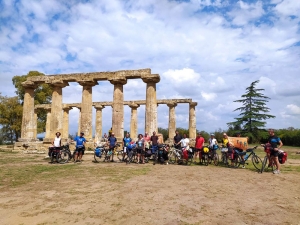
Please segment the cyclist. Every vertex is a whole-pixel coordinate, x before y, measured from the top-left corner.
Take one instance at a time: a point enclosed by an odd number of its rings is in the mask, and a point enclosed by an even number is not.
[[[75,142],[76,140],[76,147],[74,157],[74,162],[81,162],[82,158],[83,154],[84,155],[86,140],[83,136],[84,136],[84,133],[82,132],[80,132],[80,136],[76,136],[74,140]]]
[[[112,151],[112,155],[111,162],[114,162],[113,158],[114,156],[114,152],[113,152],[117,142],[117,139],[114,135],[116,134],[112,133],[111,134],[111,135],[108,139],[109,147],[109,151]]]
[[[151,137],[149,136],[147,132],[145,132],[144,141],[145,139],[145,151],[148,151],[149,150]]]
[[[174,137],[174,147],[177,149],[181,150],[181,143],[182,137],[179,133],[177,129],[175,132],[176,135]]]
[[[129,136],[129,133],[126,133],[126,135],[123,139],[123,146],[124,150],[123,157],[122,161],[124,161],[125,155],[129,153],[127,147],[132,140]]]
[[[205,141],[205,139],[203,138],[201,133],[199,132],[196,138],[195,145],[195,156],[194,156],[196,160],[196,158],[199,151],[199,161],[201,161],[201,152],[203,148]]]
[[[137,165],[141,160],[143,165],[144,164],[145,164],[144,160],[145,148],[145,141],[142,134],[139,134],[138,137],[138,139],[136,143],[137,145]]]
[[[270,155],[269,159],[269,163],[271,158],[272,161],[273,159],[276,166],[276,169],[272,172],[275,174],[279,174],[280,172],[280,164],[278,158],[278,151],[283,145],[283,144],[280,138],[276,136],[273,129],[269,129],[269,134],[268,143],[272,146]]]
[[[154,154],[157,149],[158,143],[158,138],[159,140],[158,136],[157,136],[155,131],[154,130],[153,134],[150,139],[152,148],[152,154]]]
[[[231,158],[231,167],[235,166],[234,165],[233,159],[234,157],[233,158],[234,154],[234,147],[232,143],[230,142],[229,141],[228,137],[226,133],[223,133],[222,144],[224,147],[228,148],[228,150],[227,154],[229,157],[230,160]]]
[[[61,137],[60,139],[61,134],[60,132],[56,132],[54,140],[52,142],[52,147],[49,147],[49,149],[48,154],[50,158],[51,155],[51,151],[52,153],[53,149],[60,149],[61,147]]]

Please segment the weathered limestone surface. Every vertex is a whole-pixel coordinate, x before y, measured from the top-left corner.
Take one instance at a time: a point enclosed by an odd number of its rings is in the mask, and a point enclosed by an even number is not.
[[[62,137],[63,139],[67,139],[69,135],[69,111],[73,108],[67,107],[69,106],[64,106],[63,109],[63,130]]]
[[[55,137],[55,133],[58,132],[63,133],[63,119],[62,100],[62,88],[69,85],[67,84],[69,83],[51,83],[53,91],[52,95],[51,114],[50,133],[50,138]]]
[[[146,91],[146,98],[145,117],[145,132],[152,133],[154,130],[157,134],[158,133],[157,120],[157,107],[156,88],[156,82],[157,84],[160,80],[160,77],[158,76],[152,76],[154,77],[142,78],[145,83],[147,84]]]
[[[137,104],[131,104],[127,105],[131,108],[131,114],[130,131],[130,136],[132,139],[137,138],[138,126],[137,128],[138,123],[137,112],[137,108],[140,106]]]
[[[123,85],[127,84],[127,80],[119,77],[118,79],[114,78],[109,80],[114,86],[113,99],[113,103],[112,108],[113,106],[112,121],[112,131],[113,131],[118,142],[121,142],[123,138],[124,134],[124,105],[123,107],[124,102]]]
[[[50,107],[45,107],[45,108],[47,111],[46,126],[46,131],[45,138],[50,138],[50,132],[51,116],[51,105],[48,106]]]
[[[81,106],[76,107],[79,109],[78,125],[78,129],[77,134],[79,137],[81,130]]]
[[[195,106],[197,106],[197,102],[192,102],[191,104],[190,102],[189,113],[189,136],[190,140],[191,138],[195,139],[196,137],[196,119]]]
[[[97,142],[101,141],[102,137],[102,109],[105,107],[101,105],[96,105],[94,106],[96,110],[96,115],[95,132],[95,143],[99,143]]]
[[[20,141],[31,141],[36,139],[35,135],[36,123],[34,123],[34,89],[37,87],[33,84],[29,83],[29,84],[24,85],[25,89],[24,102],[23,111],[22,124],[21,135],[21,139],[18,140]]]
[[[95,84],[96,85],[98,84],[94,82],[79,82],[79,84],[83,86],[82,96],[81,111],[81,118],[80,123],[81,131],[84,132],[86,140],[89,141],[91,141],[92,137],[92,88]]]
[[[169,139],[172,139],[174,137],[176,129],[176,121],[175,108],[177,105],[177,103],[170,103],[166,105],[169,107]]]
[[[37,115],[37,109],[34,109],[34,117],[33,121],[34,127],[33,125],[34,133],[34,138],[37,139],[37,118],[38,120]]]

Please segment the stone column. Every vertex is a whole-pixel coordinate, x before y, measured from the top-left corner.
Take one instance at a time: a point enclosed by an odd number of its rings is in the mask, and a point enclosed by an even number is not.
[[[172,137],[174,137],[176,129],[176,121],[175,108],[177,105],[177,103],[168,103],[167,105],[169,108],[169,124],[168,128],[169,132],[169,138],[171,141]]]
[[[196,138],[196,121],[195,106],[197,106],[197,102],[191,102],[189,105],[189,138]]]
[[[117,79],[111,79],[110,81],[114,86],[113,99],[112,110],[113,108],[112,119],[112,131],[113,131],[118,142],[122,142],[122,141],[124,134],[124,100],[123,87],[127,82],[127,80],[123,78],[119,78]]]
[[[136,139],[138,134],[137,135],[138,129],[137,124],[138,126],[137,112],[137,108],[140,106],[137,104],[130,104],[128,105],[131,109],[131,114],[130,131],[130,136],[132,139]]]
[[[152,78],[143,78],[143,80],[146,84],[147,82],[146,92],[146,96],[145,115],[145,132],[147,132],[151,135],[154,130],[157,134],[158,131],[157,122],[157,107],[156,88],[156,83],[160,82],[159,81],[159,77],[154,77]]]
[[[81,107],[77,107],[79,110],[78,124],[78,130],[77,134],[79,137],[81,130]]]
[[[33,83],[26,83],[26,81],[23,85],[25,89],[24,99],[23,108],[22,124],[21,131],[21,137],[19,141],[29,141],[37,138],[34,137],[35,132],[34,121],[34,91],[37,86]]]
[[[63,129],[62,138],[64,139],[68,139],[69,135],[69,112],[72,108],[65,106],[63,108]]]
[[[101,141],[102,137],[102,109],[106,107],[103,106],[101,105],[97,105],[93,107],[96,109],[96,114],[95,131],[95,142]]]
[[[92,137],[92,87],[98,84],[96,83],[98,82],[89,81],[85,81],[83,82],[79,82],[79,84],[83,86],[82,96],[81,111],[81,116],[80,123],[81,131],[84,132],[84,135],[87,140],[87,141],[91,141]]]
[[[37,113],[38,109],[34,109],[34,118],[33,123],[34,135],[34,139],[37,139]]]
[[[52,95],[51,114],[50,133],[50,138],[54,138],[56,132],[60,132],[62,135],[63,131],[63,118],[62,99],[62,88],[68,86],[68,83],[60,82],[62,83],[57,83],[51,84],[53,91]]]
[[[50,137],[50,132],[51,116],[51,107],[44,108],[47,110],[46,126],[46,131],[45,138],[50,138],[51,136]]]

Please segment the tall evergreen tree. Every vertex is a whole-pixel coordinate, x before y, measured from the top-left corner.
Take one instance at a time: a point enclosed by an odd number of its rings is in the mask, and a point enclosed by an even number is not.
[[[270,110],[266,105],[266,104],[270,98],[261,93],[265,89],[260,89],[256,88],[257,83],[259,83],[259,80],[252,82],[250,86],[246,88],[246,93],[242,95],[242,99],[237,100],[233,102],[238,102],[243,104],[243,106],[236,109],[233,111],[241,111],[238,117],[234,119],[237,120],[226,124],[230,127],[241,127],[243,132],[251,134],[255,137],[258,131],[262,130],[265,126],[266,122],[265,120],[271,118],[276,118],[273,115],[267,114]]]

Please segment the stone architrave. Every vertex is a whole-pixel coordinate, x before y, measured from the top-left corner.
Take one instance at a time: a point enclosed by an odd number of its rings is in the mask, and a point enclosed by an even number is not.
[[[69,111],[73,108],[65,106],[63,108],[63,132],[61,137],[64,139],[68,139],[69,135]]]
[[[197,106],[197,102],[191,102],[189,105],[189,138],[196,138],[196,119],[195,106]]]
[[[52,95],[51,114],[50,133],[50,138],[54,138],[57,131],[58,132],[63,133],[63,111],[62,106],[63,108],[62,99],[62,88],[68,86],[68,83],[60,82],[56,82],[58,83],[53,83],[49,84],[52,86],[53,91]]]
[[[102,109],[105,108],[104,106],[100,105],[95,105],[94,108],[96,109],[96,113],[95,130],[95,143],[99,143],[97,142],[101,141],[102,137]]]
[[[166,105],[169,107],[169,139],[173,139],[171,138],[174,137],[176,129],[176,121],[175,108],[177,105],[177,103],[170,103]]]
[[[84,135],[87,141],[91,141],[92,137],[92,87],[98,84],[97,82],[91,81],[79,81],[81,82],[77,82],[83,87],[82,94],[81,113],[80,127],[82,132],[84,132]]]
[[[22,121],[21,134],[21,139],[18,141],[29,141],[34,140],[37,138],[35,136],[36,124],[34,121],[34,91],[37,86],[34,83],[30,82],[25,82],[22,84],[25,90],[24,98],[23,111]]]
[[[131,108],[131,114],[130,131],[130,136],[133,140],[137,138],[138,127],[137,126],[138,124],[137,109],[139,106],[138,104],[133,104],[135,103],[127,105]]]
[[[146,89],[146,97],[145,116],[145,132],[148,132],[150,135],[154,130],[157,134],[158,133],[157,120],[157,107],[156,88],[156,83],[160,82],[160,77],[158,76],[154,76],[152,77],[142,78],[143,81],[147,84]]]
[[[114,86],[112,111],[113,109],[112,118],[112,131],[113,131],[118,142],[121,142],[123,138],[124,134],[124,100],[123,87],[127,82],[126,78],[118,77],[117,78],[113,78],[109,80]]]
[[[51,107],[46,107],[48,108],[45,108],[47,112],[46,123],[46,131],[45,138],[49,138],[51,137],[50,134],[51,114]]]

